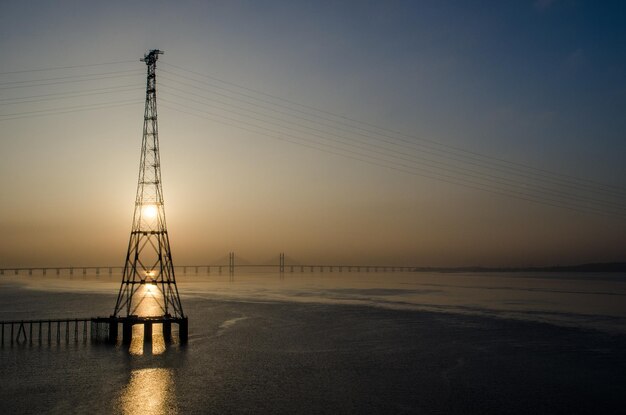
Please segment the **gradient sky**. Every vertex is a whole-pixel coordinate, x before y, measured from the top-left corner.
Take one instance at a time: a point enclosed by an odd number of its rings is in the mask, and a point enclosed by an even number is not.
[[[542,265],[625,260],[626,232],[626,4],[620,1],[530,1],[258,2],[254,1],[0,2],[0,266],[123,264],[131,223],[142,132],[145,67],[138,59],[152,47],[164,50],[157,69],[162,170],[166,210],[175,264],[208,263],[231,251],[251,262],[264,262],[282,252],[299,262],[417,265]],[[344,133],[366,141],[366,156],[328,146]],[[255,112],[244,113],[204,106],[217,99]],[[527,176],[514,176],[493,167],[496,162]],[[335,121],[356,125],[360,130],[344,131]],[[36,71],[31,70],[107,63],[107,65]],[[471,171],[491,177],[478,183]],[[357,134],[383,127],[372,137]],[[319,134],[334,136],[320,144]],[[298,134],[303,123],[314,128]]]

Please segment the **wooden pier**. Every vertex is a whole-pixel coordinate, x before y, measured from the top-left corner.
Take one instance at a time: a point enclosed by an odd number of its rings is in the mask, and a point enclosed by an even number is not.
[[[65,342],[69,343],[72,339],[75,343],[81,340],[85,341],[91,336],[95,335],[92,318],[76,318],[72,319],[49,319],[27,320],[0,321],[0,344],[26,343],[31,344],[36,343],[40,344],[45,343],[49,344]]]
[[[122,344],[129,345],[132,339],[132,326],[139,324],[144,324],[144,342],[152,342],[153,324],[161,324],[163,328],[163,336],[166,343],[172,342],[172,324],[178,324],[178,336],[180,344],[186,344],[188,339],[188,318],[172,318],[167,316],[149,317],[130,316],[128,317],[100,317],[65,319],[47,319],[0,321],[0,345],[11,344],[57,344],[84,341],[105,342],[113,345],[117,344],[119,333],[119,325],[122,325]]]

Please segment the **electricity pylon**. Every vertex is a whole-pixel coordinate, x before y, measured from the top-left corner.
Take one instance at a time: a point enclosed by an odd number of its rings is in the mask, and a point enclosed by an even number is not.
[[[122,280],[113,317],[135,317],[140,313],[144,315],[177,319],[185,319],[176,283],[165,216],[161,177],[157,116],[156,87],[156,64],[158,57],[164,51],[152,50],[141,59],[147,66],[147,81],[142,143],[139,174],[133,220]]]

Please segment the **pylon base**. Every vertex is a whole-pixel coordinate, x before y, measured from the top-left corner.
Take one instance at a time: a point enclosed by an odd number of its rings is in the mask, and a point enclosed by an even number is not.
[[[172,333],[172,324],[178,324],[178,337],[180,344],[186,344],[188,340],[188,317],[182,317],[158,316],[142,317],[138,316],[118,317],[111,316],[107,318],[96,318],[101,322],[108,323],[109,332],[107,341],[111,344],[116,344],[118,340],[118,325],[122,323],[122,344],[126,345],[130,345],[132,338],[134,325],[141,324],[144,326],[144,342],[148,343],[152,341],[153,327],[154,324],[162,324],[163,330],[163,338],[166,343],[171,343],[173,338]]]

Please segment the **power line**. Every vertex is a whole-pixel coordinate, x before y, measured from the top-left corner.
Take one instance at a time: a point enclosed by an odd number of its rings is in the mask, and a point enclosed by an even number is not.
[[[265,100],[239,92],[230,90],[229,91],[263,102],[318,117],[320,115],[314,115],[294,108],[293,105],[333,117],[332,119],[324,118],[332,122],[343,123],[352,128],[356,128],[371,132],[371,131],[360,126],[365,126],[379,130],[378,134],[391,134],[428,143],[441,148],[442,151],[461,153],[466,157],[474,157],[485,162],[494,163],[508,169],[520,168],[540,174],[571,181],[588,183],[587,185],[599,186],[616,190],[622,194],[626,194],[626,189],[604,183],[551,171],[526,164],[491,156],[454,146],[443,144],[437,141],[422,137],[414,136],[392,130],[363,121],[358,120],[294,101],[231,82],[209,75],[186,69],[179,66],[163,62],[167,66],[178,69],[182,71],[209,79],[247,91],[290,104],[287,106]],[[396,137],[384,135],[391,138],[415,146],[415,142]],[[162,70],[164,72],[197,82],[201,81],[171,72]],[[228,90],[227,88],[206,84],[216,88]],[[346,123],[347,122],[357,124],[357,126]]]
[[[421,143],[415,143],[404,140],[408,145],[386,140],[381,135],[395,141],[398,138],[374,132],[359,127],[358,130],[367,132],[367,134],[351,131],[351,133],[393,145],[402,147],[404,152],[408,148],[433,155],[492,170],[498,170],[510,174],[521,175],[536,181],[544,182],[548,180],[561,186],[579,189],[583,189],[588,192],[607,195],[615,197],[626,197],[626,190],[611,186],[602,186],[598,184],[589,184],[571,180],[560,177],[522,169],[515,166],[508,166],[488,161],[469,155],[465,155],[452,152]],[[261,103],[254,102],[186,83],[165,77],[165,79],[175,82],[180,85],[192,87],[196,90],[203,90],[212,94],[221,96],[271,111],[323,125],[336,129],[337,127],[325,124],[264,105],[268,104],[284,108],[289,111],[294,111],[294,108],[274,103],[245,94],[241,94],[236,91],[206,83],[197,81],[211,87],[248,97]],[[336,121],[295,109],[295,111],[315,118],[319,118],[336,123]],[[169,72],[162,71],[186,79],[193,79]]]
[[[0,115],[0,122],[10,120],[40,116],[53,115],[77,112],[92,110],[97,109],[110,108],[141,103],[144,101],[135,99],[126,101],[105,103],[59,108],[45,110],[22,112],[21,113],[5,114]]]
[[[559,201],[553,201],[537,198],[531,195],[517,192],[513,192],[509,190],[483,186],[482,184],[464,180],[454,177],[447,178],[440,175],[433,175],[432,172],[418,172],[405,169],[396,165],[384,164],[384,161],[378,160],[370,160],[364,159],[354,154],[347,154],[330,150],[326,148],[316,146],[306,143],[291,140],[282,136],[258,130],[258,126],[252,125],[253,129],[242,126],[241,120],[237,120],[233,123],[223,120],[221,116],[208,116],[205,114],[197,114],[183,110],[171,105],[166,101],[166,105],[160,105],[172,110],[189,115],[209,120],[226,125],[286,142],[331,154],[355,160],[368,164],[377,166],[409,174],[416,176],[423,177],[464,187],[488,192],[494,194],[510,197],[535,203],[574,211],[581,213],[590,213],[603,216],[609,216],[618,217],[622,219],[626,218],[626,215],[622,211],[618,212],[601,210],[576,206],[571,204],[564,204]],[[176,106],[181,104],[172,103]]]
[[[92,92],[99,91],[111,90],[121,88],[141,88],[134,84],[124,85],[115,87],[103,88],[89,89],[81,91],[60,92],[56,93],[43,94],[20,97],[8,98],[0,99],[0,102],[11,101],[22,99],[40,98],[44,97],[55,96],[59,96],[78,93],[88,93]]]
[[[36,69],[20,70],[1,72],[0,71],[0,75],[2,75],[38,72],[59,70],[80,68],[101,66],[110,65],[122,64],[129,63],[136,63],[136,60],[126,60],[122,61],[118,61],[90,64],[84,64],[67,66],[57,67],[40,68]]]
[[[528,171],[513,167],[495,164],[485,165],[485,162],[473,157],[461,156],[454,153],[445,152],[440,149],[435,148],[421,144],[417,144],[418,147],[399,144],[395,142],[387,140],[374,133],[365,134],[341,128],[280,110],[255,103],[248,100],[242,99],[208,89],[192,85],[165,77],[160,78],[169,80],[183,86],[194,87],[194,91],[201,90],[220,96],[290,117],[300,119],[308,122],[346,132],[370,139],[401,147],[401,153],[405,155],[406,149],[439,157],[486,169],[499,171],[506,174],[512,174],[543,183],[548,180],[556,184],[578,190],[599,194],[605,196],[609,195],[615,197],[626,197],[626,191],[622,192],[611,189],[603,189],[587,184],[583,184],[537,173]],[[185,91],[178,88],[175,90],[188,94],[217,102],[247,111],[258,113],[259,112],[243,108],[232,104],[192,92]],[[262,115],[272,118],[277,118],[264,114]],[[398,152],[398,150],[390,150],[384,149],[389,151]],[[169,87],[165,85],[166,89]]]
[[[32,99],[26,99],[25,97],[19,98],[15,98],[11,100],[0,100],[0,106],[13,105],[17,105],[27,103],[35,103],[59,100],[88,96],[125,92],[136,91],[142,90],[143,88],[134,86],[131,88],[126,88],[118,87],[99,89],[95,90],[100,92],[70,93],[48,94],[41,95],[44,98]],[[2,101],[9,101],[3,103]],[[36,98],[36,96],[30,98]]]
[[[16,81],[12,81],[0,83],[0,86],[5,85],[10,85],[27,83],[34,82],[40,82],[60,80],[71,79],[86,78],[103,75],[108,75],[126,73],[136,73],[138,74],[142,72],[133,68],[133,70],[129,70],[115,71],[100,73],[80,75],[74,75],[70,76],[58,77],[39,79],[35,79]]]
[[[272,121],[252,116],[248,114],[243,114],[246,118],[266,123],[300,133],[316,136],[324,140],[330,140],[327,136],[335,137],[341,141],[332,141],[363,151],[372,152],[380,156],[392,157],[396,161],[400,160],[415,163],[419,160],[422,165],[456,174],[466,174],[479,179],[486,179],[497,183],[515,186],[528,190],[528,181],[495,174],[491,169],[485,172],[474,169],[448,164],[419,155],[413,155],[353,138],[301,124],[283,120],[277,117],[271,116],[255,110],[234,105],[230,103],[225,104],[243,111],[248,112],[272,119]],[[556,189],[544,186],[545,182],[541,182],[533,185],[532,190],[547,195],[579,202],[585,202],[618,209],[624,209],[624,204],[597,198],[578,193],[573,193],[562,188]],[[166,92],[168,94],[183,99],[188,103],[195,102],[242,116],[241,112],[231,110],[219,105],[210,104],[172,93]],[[305,132],[277,123],[273,120],[277,120],[281,123],[285,122],[310,130]],[[359,143],[359,145],[343,142],[345,139]],[[197,94],[192,94],[207,100],[211,99]],[[187,95],[187,91],[176,89]],[[376,148],[364,148],[362,145]],[[322,137],[317,133],[326,135]]]
[[[343,139],[351,139],[351,137],[347,137],[328,132],[296,123],[288,122],[302,128],[307,128],[311,131],[304,131],[296,129],[292,127],[286,127],[273,121],[269,121],[257,117],[230,111],[232,113],[243,116],[249,119],[266,123],[281,128],[285,128],[298,133],[311,135],[326,141],[340,144],[359,151],[365,151],[380,156],[393,158],[394,162],[405,161],[415,164],[419,161],[421,165],[455,174],[461,174],[483,180],[487,179],[493,182],[516,187],[525,186],[526,182],[501,176],[496,176],[491,172],[482,172],[453,165],[442,164],[434,160],[420,156],[414,156],[407,158],[407,153],[402,153],[379,146],[361,142],[360,140],[353,140],[359,143],[375,147],[374,149],[340,141]],[[544,195],[553,196],[581,202],[586,202],[609,207],[620,208],[624,208],[623,204],[618,204],[603,200],[583,195],[573,194],[539,185],[535,185],[533,190]],[[184,99],[186,103],[191,102],[195,102],[215,108],[228,111],[224,107],[208,104],[176,94],[167,92],[172,96]],[[336,139],[328,138],[317,133],[328,134]],[[248,109],[242,109],[255,114],[264,114]],[[271,117],[283,122],[276,117]],[[378,148],[384,150],[379,152]],[[389,154],[390,151],[396,154]]]
[[[165,80],[190,88],[194,88],[194,92],[164,85],[166,93],[190,103],[209,107],[245,118],[244,121],[172,101],[165,101],[203,114],[199,115],[174,108],[178,112],[218,122],[302,146],[402,172],[543,204],[585,212],[625,217],[624,202],[602,199],[588,194],[623,198],[626,194],[626,189],[560,174],[439,143],[433,140],[408,135],[302,104],[173,65],[169,66],[246,91],[268,97],[277,102],[168,71],[161,71],[172,76],[193,81],[194,85],[164,76]],[[133,76],[137,69],[101,73],[16,81],[0,83],[0,89],[26,88]],[[2,99],[0,105],[12,105],[66,99],[128,91],[139,88],[122,89],[133,85]],[[0,121],[128,105],[140,102],[135,100],[110,102],[1,114]],[[277,130],[257,125],[254,121],[280,128]],[[396,135],[417,139],[419,143],[401,138]],[[216,99],[215,96],[220,96],[232,102]],[[68,69],[64,67],[40,70]],[[209,97],[197,91],[211,93]],[[213,89],[204,88],[196,83],[208,86]],[[174,89],[182,95],[166,90]],[[98,66],[94,64],[73,67]],[[189,96],[199,97],[203,102]],[[223,119],[208,118],[207,115]],[[278,115],[270,115],[265,110]],[[555,190],[551,185],[559,185]],[[433,159],[422,154],[438,158]]]
[[[448,179],[443,181],[448,181],[451,179],[463,180],[465,182],[471,182],[471,180],[464,177],[460,178],[442,173],[434,172],[421,167],[409,166],[399,163],[396,161],[392,161],[368,154],[364,154],[350,149],[341,148],[331,144],[318,144],[334,150],[330,152],[337,155],[336,151],[343,151],[349,153],[351,158],[355,158],[355,155],[375,160],[376,162],[372,163],[370,159],[370,164],[393,163],[394,169],[398,170],[398,166],[415,170],[426,171],[431,174],[435,174]],[[228,120],[238,124],[242,124],[250,126],[255,129],[254,132],[272,136],[276,138],[278,133],[297,140],[302,140],[306,142],[305,146],[307,147],[319,149],[318,147],[311,145],[309,141],[300,137],[287,133],[260,126],[244,121],[205,111],[203,114],[206,114]],[[187,108],[195,111],[199,111],[197,109],[178,103],[162,99],[162,101]],[[576,206],[587,211],[594,210],[595,213],[603,212],[606,213],[609,211],[603,211],[579,205]],[[543,195],[542,197],[546,200],[562,204],[567,202],[566,201],[547,198]],[[518,192],[516,191],[511,191],[509,187],[505,189],[499,189],[499,193],[506,192]],[[483,186],[489,185],[493,188],[494,186],[473,180],[473,184],[479,184]],[[624,210],[620,208],[619,213],[611,212],[611,213],[620,215]],[[231,123],[223,122],[229,125],[236,125]],[[208,118],[216,121],[218,121],[214,118]],[[282,136],[283,141],[291,141],[289,140],[285,140]],[[250,131],[249,127],[244,129]],[[528,191],[533,189],[524,189]],[[427,177],[433,178],[431,175]],[[298,144],[302,144],[300,141]],[[362,157],[360,160],[363,161]]]
[[[97,81],[106,79],[123,78],[123,77],[136,76],[134,72],[133,74],[129,74],[117,75],[106,76],[94,77],[90,79],[72,79],[63,81],[42,83],[39,84],[27,85],[0,86],[0,89],[4,90],[8,89],[25,88],[30,88],[42,86],[48,86],[64,84],[73,83],[84,82]]]

